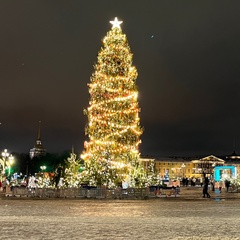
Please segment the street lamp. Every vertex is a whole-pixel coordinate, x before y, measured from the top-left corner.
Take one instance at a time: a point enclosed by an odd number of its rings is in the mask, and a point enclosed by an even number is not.
[[[40,168],[42,171],[43,173],[46,169],[46,166],[40,166]]]
[[[7,152],[7,149],[4,149],[3,153],[2,151],[2,156],[5,158],[9,157],[10,154]]]
[[[182,179],[184,177],[184,173],[185,165],[184,162],[181,166],[182,170]]]
[[[12,165],[14,161],[14,157],[10,154],[7,151],[7,149],[3,149],[5,150],[2,153],[2,159],[0,159],[0,163],[2,166],[2,172],[3,176],[5,173],[5,169],[8,168],[8,175],[10,175],[11,171],[11,165]]]
[[[14,162],[14,158],[11,154],[8,159],[8,165],[7,163],[8,167],[8,173],[10,176],[11,171],[11,167]]]

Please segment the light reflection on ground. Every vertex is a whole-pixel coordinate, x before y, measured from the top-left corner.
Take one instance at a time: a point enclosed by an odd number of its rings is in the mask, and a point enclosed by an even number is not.
[[[240,215],[239,200],[221,200],[217,203],[215,199],[183,200],[185,199],[161,199],[139,200],[90,200],[76,199],[72,200],[66,199],[29,199],[8,199],[6,200],[0,200],[0,213],[1,239],[109,239],[239,239],[240,233],[239,229],[240,219]]]

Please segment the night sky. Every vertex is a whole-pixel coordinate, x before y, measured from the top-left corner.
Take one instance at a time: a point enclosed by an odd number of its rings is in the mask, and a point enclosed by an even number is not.
[[[111,28],[110,21],[117,17],[124,22],[121,26],[128,39],[133,55],[133,63],[139,72],[138,83],[141,124],[144,128],[140,150],[143,155],[162,156],[230,155],[235,149],[240,155],[240,109],[239,105],[240,89],[240,1],[213,1],[127,0],[123,1],[91,0],[86,1],[72,0],[37,0],[33,1],[17,0],[0,0],[0,7],[0,151],[6,148],[11,152],[27,153],[35,144],[37,137],[38,121],[41,120],[41,141],[49,153],[60,153],[74,146],[76,152],[81,153],[86,136],[84,129],[88,119],[83,113],[83,109],[88,107],[89,96],[87,84],[94,70],[93,66],[97,59],[97,55],[102,45],[101,40]]]

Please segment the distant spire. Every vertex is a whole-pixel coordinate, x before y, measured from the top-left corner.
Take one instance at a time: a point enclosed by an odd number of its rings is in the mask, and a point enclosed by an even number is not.
[[[41,140],[41,121],[39,121],[38,131],[38,135],[37,140]]]
[[[41,121],[39,121],[38,130],[37,140],[35,146],[31,149],[30,150],[30,157],[31,159],[35,157],[44,156],[46,155],[46,149],[44,149],[43,145],[42,147],[41,136]]]

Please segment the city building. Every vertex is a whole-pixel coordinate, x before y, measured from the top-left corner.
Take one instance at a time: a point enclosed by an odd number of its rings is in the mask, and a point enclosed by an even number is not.
[[[216,167],[221,168],[221,174],[225,177],[232,177],[232,173],[236,177],[240,171],[240,156],[237,155],[235,151],[231,155],[224,157],[219,157],[212,155],[207,156],[203,157],[191,157],[187,158],[173,157],[165,158],[167,157],[153,157],[145,156],[141,157],[141,161],[144,162],[144,167],[147,169],[153,160],[154,162],[155,172],[162,178],[167,175],[172,180],[176,179],[189,178],[202,178],[204,172],[208,176],[214,177],[214,171]],[[230,165],[235,168],[234,174],[231,170]]]
[[[46,149],[44,149],[44,148],[41,141],[41,128],[40,123],[41,123],[39,120],[38,132],[37,136],[37,140],[35,146],[31,149],[30,150],[29,154],[31,159],[33,159],[35,157],[41,157],[46,156]]]

